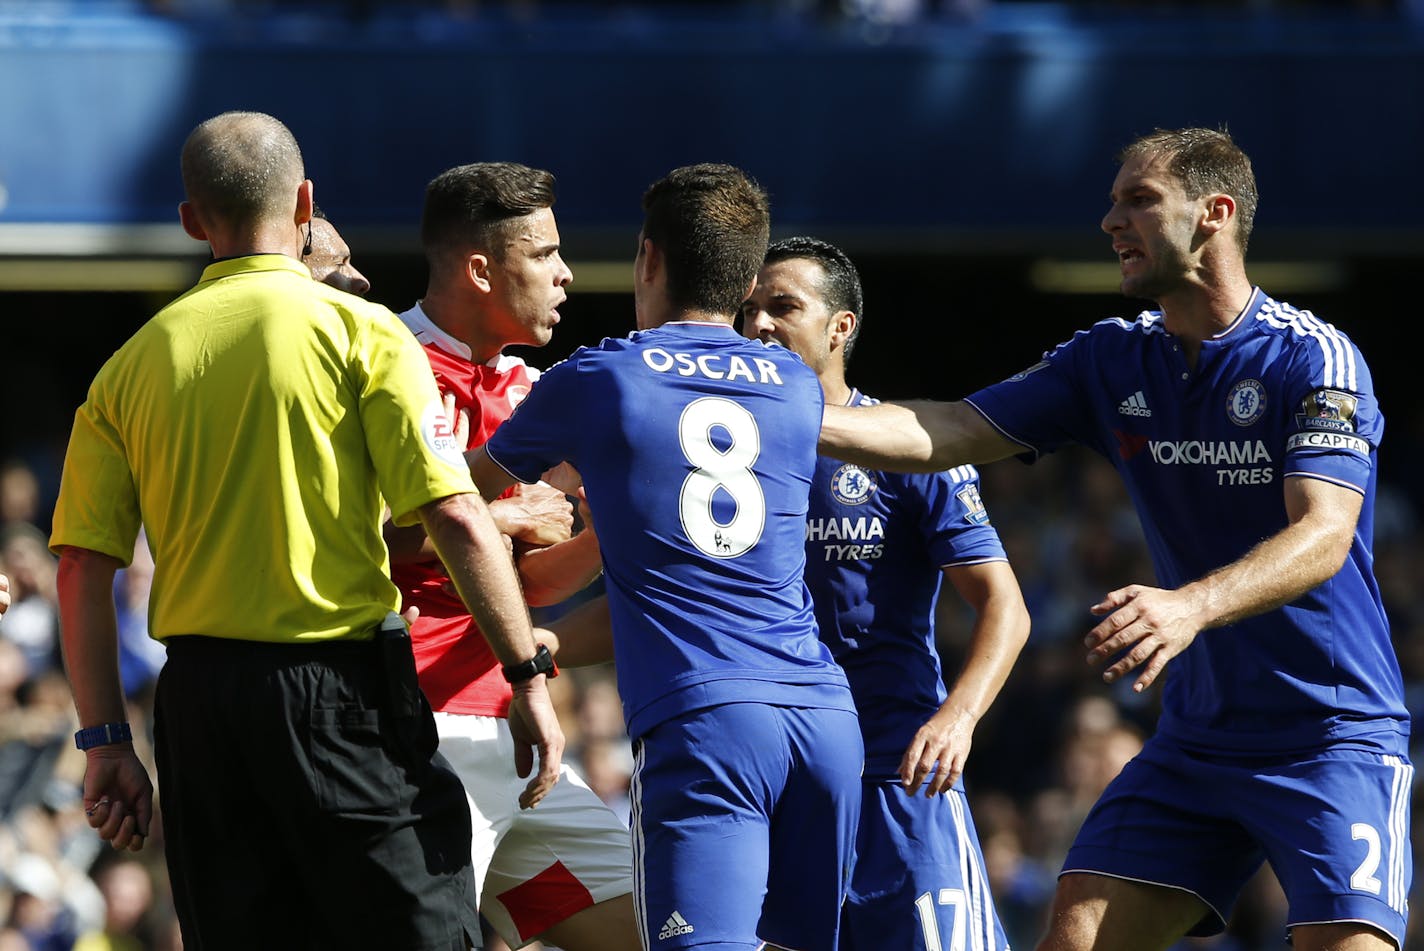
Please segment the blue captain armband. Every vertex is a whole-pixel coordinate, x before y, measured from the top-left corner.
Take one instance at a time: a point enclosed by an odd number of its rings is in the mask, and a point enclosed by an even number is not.
[[[75,733],[75,742],[78,749],[82,751],[99,746],[115,744],[132,741],[132,734],[130,724],[126,722],[112,722],[81,729]]]

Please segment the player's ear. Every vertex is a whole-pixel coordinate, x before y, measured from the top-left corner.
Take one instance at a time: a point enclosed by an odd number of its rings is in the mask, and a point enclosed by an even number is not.
[[[1235,200],[1229,195],[1222,193],[1207,196],[1200,227],[1209,234],[1214,234],[1226,228],[1235,217],[1236,205]]]
[[[830,341],[832,349],[843,347],[846,341],[854,330],[858,322],[858,318],[852,311],[844,310],[833,315],[830,320]]]
[[[200,241],[207,241],[207,235],[205,229],[199,220],[195,209],[190,201],[184,201],[179,204],[178,209],[181,226],[190,237]]]
[[[306,178],[298,187],[294,223],[299,226],[310,221],[314,214],[314,186],[312,180]]]
[[[492,288],[490,277],[491,257],[483,252],[474,252],[467,256],[466,261],[467,276],[472,285],[482,293],[489,293]]]
[[[635,260],[635,280],[640,283],[647,284],[654,283],[663,265],[663,259],[660,251],[650,239],[643,238],[640,245],[639,252]]]

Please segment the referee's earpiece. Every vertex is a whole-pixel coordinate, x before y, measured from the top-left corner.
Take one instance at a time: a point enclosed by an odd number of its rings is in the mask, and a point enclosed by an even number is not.
[[[313,249],[312,223],[309,219],[307,223],[307,228],[305,242],[302,248],[301,254],[303,258],[309,257]]]

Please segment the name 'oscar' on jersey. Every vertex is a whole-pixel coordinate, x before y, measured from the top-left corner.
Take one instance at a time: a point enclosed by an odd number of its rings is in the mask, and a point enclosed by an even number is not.
[[[537,387],[487,444],[490,458],[526,483],[565,459],[581,472],[600,538],[613,623],[618,684],[630,733],[634,738],[668,717],[709,706],[744,701],[854,711],[844,675],[818,637],[804,577],[805,514],[822,412],[820,386],[813,372],[790,351],[741,338],[728,324],[674,323],[581,349],[545,373]]]
[[[1356,346],[1335,327],[1257,290],[1231,328],[1203,342],[1195,366],[1190,366],[1178,340],[1166,330],[1161,312],[1144,312],[1135,321],[1105,320],[1077,334],[1021,374],[973,394],[967,401],[1008,437],[1039,453],[1074,441],[1090,446],[1115,465],[1135,502],[1161,586],[1175,588],[1237,560],[1288,525],[1281,484],[1287,476],[1320,479],[1361,493],[1363,502],[1350,553],[1337,574],[1285,606],[1200,635],[1168,667],[1159,732],[1200,748],[1292,752],[1347,740],[1391,755],[1403,752],[1409,730],[1401,677],[1372,565],[1376,454],[1384,426],[1368,368]]]
[[[811,488],[806,537],[807,578],[821,637],[846,672],[861,720],[868,779],[892,777],[915,731],[936,712],[947,696],[935,639],[935,607],[945,567],[1005,560],[1005,554],[980,496],[978,472],[970,465],[939,473],[910,475],[874,471],[826,457],[819,457]],[[854,391],[848,405],[872,405],[875,401]]]

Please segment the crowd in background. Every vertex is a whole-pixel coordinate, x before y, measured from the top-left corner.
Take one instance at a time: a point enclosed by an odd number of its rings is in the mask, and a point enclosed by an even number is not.
[[[1008,461],[983,468],[984,496],[1033,613],[1033,632],[1007,686],[977,731],[966,778],[999,911],[1014,948],[1031,948],[1039,936],[1058,868],[1082,817],[1152,728],[1156,693],[1106,687],[1085,660],[1080,638],[1092,624],[1087,607],[1112,588],[1153,577],[1134,513],[1111,467],[1084,450],[1046,456],[1031,467]],[[80,801],[84,756],[74,749],[75,716],[59,653],[54,559],[46,546],[51,501],[57,488],[35,474],[44,467],[12,461],[0,464],[0,569],[10,576],[14,603],[0,625],[0,951],[141,951],[182,947],[167,891],[160,822],[152,846],[135,855],[107,850],[85,822]],[[1424,551],[1416,531],[1419,498],[1383,480],[1376,526],[1376,569],[1391,618],[1413,716],[1424,714]],[[626,819],[632,759],[611,668],[572,669],[549,683],[569,739],[569,756],[596,791]],[[145,612],[152,565],[141,539],[134,562],[116,580],[123,673],[137,739],[145,735],[163,648],[147,638]],[[1282,948],[1286,913],[1278,888],[1265,871],[1249,888],[1225,936],[1186,942],[1182,950],[1260,951]],[[939,640],[947,677],[956,672],[969,625],[957,598],[943,598]],[[1410,932],[1424,939],[1418,915]]]
[[[1047,456],[1031,467],[1006,460],[983,469],[984,498],[1019,579],[1033,619],[1032,636],[1000,698],[979,727],[965,776],[999,911],[1014,948],[1031,949],[1040,933],[1059,865],[1086,810],[1152,729],[1157,692],[1105,687],[1084,658],[1081,637],[1093,623],[1086,608],[1108,590],[1153,577],[1136,517],[1112,469],[1084,451]],[[166,881],[160,820],[150,846],[136,856],[107,850],[84,819],[80,796],[85,757],[74,748],[75,713],[59,655],[55,560],[47,549],[50,509],[57,490],[53,459],[0,460],[0,571],[10,576],[14,605],[0,621],[0,951],[131,951],[181,948]],[[1418,531],[1424,484],[1404,482],[1404,459],[1424,456],[1421,434],[1393,429],[1386,440],[1397,481],[1382,478],[1376,513],[1375,568],[1391,621],[1412,716],[1424,716],[1424,549]],[[632,759],[611,669],[571,670],[550,683],[569,742],[569,760],[626,821]],[[147,637],[146,608],[152,566],[141,540],[133,564],[115,579],[123,673],[138,745],[146,750],[154,684],[163,660],[163,647]],[[828,19],[906,21],[922,17],[965,17],[1013,0],[703,0]],[[1268,870],[1254,880],[1223,937],[1186,943],[1183,948],[1247,951],[1282,948],[1286,909]],[[357,17],[406,7],[471,17],[488,13],[534,15],[543,7],[639,7],[634,2],[550,0],[310,0],[309,4]],[[1339,8],[1424,11],[1421,0],[1209,0],[1077,0],[1072,7],[1145,10],[1202,6],[1253,11]],[[164,16],[215,15],[278,7],[277,0],[133,0]],[[944,598],[939,640],[947,677],[957,669],[969,626],[957,598]],[[1424,948],[1424,917],[1415,913],[1409,940]],[[1415,896],[1424,891],[1424,876],[1416,876]]]

